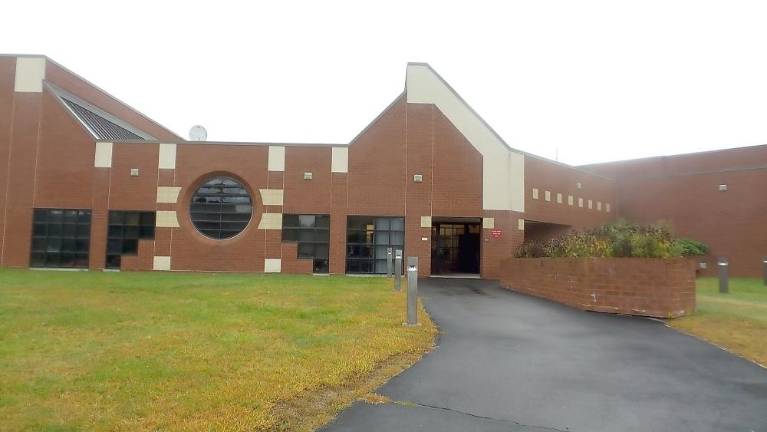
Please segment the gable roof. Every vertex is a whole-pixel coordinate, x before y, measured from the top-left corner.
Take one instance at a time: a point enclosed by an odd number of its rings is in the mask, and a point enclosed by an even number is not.
[[[95,139],[102,140],[156,140],[153,136],[143,131],[107,112],[61,89],[50,83],[46,83],[48,88],[54,93],[69,110],[73,115]]]

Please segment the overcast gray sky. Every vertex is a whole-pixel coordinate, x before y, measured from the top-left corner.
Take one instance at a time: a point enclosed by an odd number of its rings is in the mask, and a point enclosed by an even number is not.
[[[375,1],[297,1],[241,2],[147,1],[107,2],[15,0],[3,3],[4,22],[0,29],[0,52],[46,54],[186,138],[191,125],[203,124],[212,140],[347,143],[403,90],[407,61],[429,62],[511,146],[547,157],[576,164],[767,143],[767,1],[521,1],[517,2]]]

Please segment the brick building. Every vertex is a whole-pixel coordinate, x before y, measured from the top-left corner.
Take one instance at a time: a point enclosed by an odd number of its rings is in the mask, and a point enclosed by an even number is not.
[[[623,215],[644,222],[671,218],[681,233],[710,242],[717,253],[732,254],[734,272],[756,272],[765,237],[755,235],[757,215],[764,214],[766,200],[745,199],[765,183],[763,170],[767,149],[759,148],[576,168],[512,149],[426,64],[408,63],[405,90],[347,145],[187,141],[44,56],[0,56],[0,265],[10,267],[49,267],[138,270],[177,270],[312,273],[380,273],[385,271],[386,248],[403,248],[407,256],[419,256],[419,274],[474,274],[497,279],[500,260],[512,254],[525,238],[547,237],[567,229],[595,226]],[[722,226],[724,220],[743,223],[728,233],[709,233],[711,226]],[[694,199],[727,201],[695,203],[715,210],[692,215]],[[726,194],[717,191],[720,183],[730,186]]]

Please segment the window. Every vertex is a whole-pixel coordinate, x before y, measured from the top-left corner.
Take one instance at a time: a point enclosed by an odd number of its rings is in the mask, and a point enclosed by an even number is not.
[[[244,186],[232,177],[218,176],[208,180],[200,186],[193,196],[190,205],[190,214],[193,224],[203,235],[215,239],[225,239],[233,237],[242,232],[248,224],[252,215],[252,207],[250,194]]]
[[[387,267],[387,249],[390,247],[394,249],[404,249],[404,217],[385,217],[349,216],[347,220],[347,252],[346,269],[347,273],[368,273],[385,274]]]
[[[32,267],[87,268],[89,263],[89,252],[91,211],[86,209],[34,209],[33,220],[33,230],[30,262]]]
[[[136,255],[138,252],[138,243],[139,239],[154,239],[155,231],[155,212],[127,211],[110,211],[109,214],[107,240],[106,268],[115,269],[119,269],[121,265],[121,255]]]
[[[313,273],[328,273],[329,269],[329,215],[301,215],[283,214],[282,241],[288,241],[297,242],[298,258],[303,259],[313,259]]]

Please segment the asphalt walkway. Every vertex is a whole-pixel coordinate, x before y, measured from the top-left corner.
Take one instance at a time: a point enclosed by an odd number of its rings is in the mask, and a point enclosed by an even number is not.
[[[426,306],[441,331],[438,347],[413,367],[385,384],[378,392],[392,399],[392,403],[375,405],[359,402],[343,412],[325,431],[461,431],[767,431],[767,370],[706,343],[668,328],[656,321],[639,318],[584,312],[544,300],[514,293],[486,280],[425,279],[420,281],[420,290]]]

